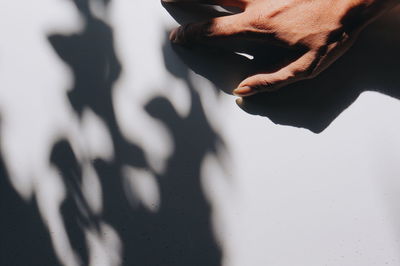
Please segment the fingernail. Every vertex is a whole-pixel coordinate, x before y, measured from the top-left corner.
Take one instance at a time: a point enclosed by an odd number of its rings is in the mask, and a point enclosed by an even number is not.
[[[243,103],[243,98],[239,97],[241,98],[237,98],[235,101],[237,105],[241,106]]]
[[[249,96],[255,93],[255,89],[254,91],[251,87],[247,86],[244,86],[246,87],[241,87],[234,90],[233,93],[235,95],[241,97],[245,96]]]
[[[172,43],[177,44],[182,44],[183,42],[182,38],[182,34],[179,32],[183,30],[181,29],[183,28],[179,27],[175,29],[170,33],[170,34],[169,38]]]
[[[174,28],[176,29],[172,30],[169,36],[169,40],[174,43],[177,37],[178,29],[179,28]]]

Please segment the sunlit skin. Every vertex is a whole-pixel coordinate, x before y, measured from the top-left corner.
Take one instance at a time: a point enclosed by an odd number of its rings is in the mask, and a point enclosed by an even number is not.
[[[207,21],[185,25],[173,30],[170,35],[170,39],[173,43],[180,44],[197,43],[201,44],[215,40],[224,40],[224,45],[229,46],[232,39],[256,40],[269,45],[278,45],[292,50],[297,48],[301,52],[299,56],[281,68],[271,73],[260,73],[250,76],[243,80],[233,92],[237,96],[243,97],[266,91],[274,91],[287,85],[301,80],[313,78],[329,66],[349,49],[360,32],[371,22],[400,3],[400,0],[162,0],[168,3],[172,2],[200,3],[236,7],[244,11],[233,15],[215,18]]]

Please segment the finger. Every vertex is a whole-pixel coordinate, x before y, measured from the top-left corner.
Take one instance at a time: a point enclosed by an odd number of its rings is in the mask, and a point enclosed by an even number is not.
[[[327,48],[327,52],[322,56],[321,57],[316,67],[314,75],[315,74],[316,75],[320,73],[330,66],[333,63],[346,52],[349,50],[354,43],[358,35],[359,34],[355,32],[353,36],[349,36],[346,34],[344,34],[341,40],[328,46]]]
[[[240,35],[243,31],[244,28],[243,23],[242,14],[238,14],[234,15],[214,18],[210,20],[202,22],[196,23],[191,23],[177,28],[172,31],[169,37],[171,41],[176,44],[187,45],[195,43],[206,42],[212,40],[219,39],[228,38]]]
[[[291,83],[304,79],[309,78],[314,76],[315,69],[318,64],[320,57],[317,52],[313,51],[309,51],[298,59],[287,66],[275,72],[271,73],[258,74],[249,77],[240,83],[237,89],[232,92],[237,96],[243,97],[252,95],[260,92],[267,91],[273,91],[278,89]]]
[[[162,0],[162,2],[167,3],[195,3],[204,4],[217,5],[231,7],[236,7],[243,8],[248,4],[249,0]]]

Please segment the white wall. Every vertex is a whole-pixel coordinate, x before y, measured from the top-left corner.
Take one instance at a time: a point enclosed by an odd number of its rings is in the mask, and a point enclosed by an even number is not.
[[[263,116],[251,115],[237,106],[233,96],[222,92],[206,79],[188,69],[166,40],[166,33],[177,25],[158,1],[138,0],[113,0],[105,15],[101,6],[94,12],[114,29],[114,44],[122,69],[112,91],[112,101],[118,126],[123,138],[141,148],[148,166],[137,167],[121,164],[122,175],[131,184],[137,198],[152,213],[163,205],[154,177],[168,171],[168,160],[177,149],[173,134],[166,124],[152,116],[142,108],[157,96],[169,100],[182,120],[196,126],[197,115],[191,116],[191,107],[199,94],[201,105],[194,112],[204,112],[208,125],[223,141],[201,159],[202,188],[212,206],[212,219],[215,233],[223,250],[223,266],[308,265],[400,265],[400,204],[400,167],[397,162],[400,157],[400,114],[398,69],[399,55],[396,51],[400,41],[394,30],[400,21],[388,16],[371,28],[351,52],[329,72],[313,83],[299,85],[299,98],[294,99],[284,94],[276,96],[275,106],[269,99]],[[84,171],[83,178],[88,185],[82,187],[91,211],[96,214],[104,213],[107,204],[102,196],[108,188],[102,186],[90,160],[98,157],[110,162],[119,156],[112,131],[102,117],[87,107],[80,118],[66,96],[74,84],[72,71],[59,57],[46,38],[52,34],[77,34],[84,29],[83,19],[71,2],[14,0],[0,2],[0,85],[1,149],[11,182],[21,197],[28,201],[35,195],[58,257],[64,265],[79,265],[79,259],[70,242],[59,209],[68,192],[62,182],[61,174],[49,162],[52,145],[60,138],[68,139]],[[109,221],[100,219],[100,232],[85,230],[91,265],[119,265],[124,240]],[[317,91],[313,99],[307,98],[312,91]],[[275,124],[268,118],[287,125]],[[202,136],[196,135],[200,144]],[[325,88],[329,94],[321,93]]]

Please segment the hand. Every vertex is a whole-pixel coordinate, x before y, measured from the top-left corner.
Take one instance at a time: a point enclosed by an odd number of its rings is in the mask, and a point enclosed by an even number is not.
[[[276,45],[300,52],[300,56],[290,61],[276,71],[255,74],[243,80],[233,92],[236,96],[249,96],[260,92],[276,90],[289,84],[298,81],[315,77],[349,49],[359,33],[367,24],[398,3],[398,0],[163,0],[164,2],[212,4],[216,5],[236,7],[240,8],[243,12],[228,16],[220,17],[198,23],[193,23],[179,27],[171,32],[170,37],[171,41],[176,44],[211,43],[216,40],[223,41],[227,47],[232,39],[241,39],[260,42],[271,45]]]

